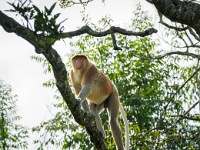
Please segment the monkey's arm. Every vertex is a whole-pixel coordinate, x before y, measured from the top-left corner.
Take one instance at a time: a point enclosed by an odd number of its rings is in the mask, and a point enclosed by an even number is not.
[[[89,94],[91,90],[91,85],[84,85],[79,93],[77,97],[81,102],[82,103],[86,98]]]
[[[77,97],[81,102],[82,103],[90,93],[93,87],[94,77],[98,72],[97,68],[93,65],[92,66],[87,69],[87,70],[85,69],[86,74],[85,72],[83,76],[81,79],[81,90],[78,95]],[[89,62],[88,62],[89,64],[91,63]]]
[[[91,90],[91,86],[90,85],[86,85],[84,86],[83,86],[77,97],[80,101],[79,101],[84,111],[89,112],[90,111],[89,108],[87,100],[86,102],[85,100],[88,95],[89,94]]]

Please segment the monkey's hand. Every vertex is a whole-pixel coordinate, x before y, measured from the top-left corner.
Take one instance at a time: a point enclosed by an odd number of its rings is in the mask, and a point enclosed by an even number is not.
[[[80,106],[82,102],[81,99],[82,98],[76,98],[77,100],[76,106]]]
[[[86,112],[90,112],[89,106],[87,101],[84,99],[85,100],[81,100],[81,98],[77,98],[78,100],[77,104],[75,105],[80,106],[81,104],[82,109]]]

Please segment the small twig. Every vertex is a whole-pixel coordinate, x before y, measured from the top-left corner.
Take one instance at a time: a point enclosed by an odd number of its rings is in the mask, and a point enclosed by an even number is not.
[[[172,125],[169,129],[168,127],[168,131],[174,127],[177,123],[183,119],[183,116],[186,116],[198,103],[199,105],[199,100],[194,104],[193,105],[193,106],[188,109],[182,116],[181,114],[181,117],[175,121],[174,120],[174,124],[173,122]]]
[[[184,31],[187,37],[191,44],[191,45],[195,45],[193,42],[193,41],[188,34],[188,32]]]
[[[190,117],[182,115],[172,115],[169,117],[179,117],[183,119],[186,119],[196,121],[200,121],[200,118],[194,117]]]
[[[188,52],[189,51],[189,47],[185,39],[183,38],[185,37],[182,37],[180,32],[177,31],[176,34],[184,43],[185,45],[187,50],[185,51]],[[187,36],[187,32],[185,30],[185,32]],[[193,43],[192,42],[192,44],[193,44]]]
[[[172,94],[167,103],[164,107],[164,109],[161,114],[160,117],[159,121],[158,122],[158,127],[163,119],[164,115],[165,114],[168,107],[171,102],[174,98],[186,84],[197,74],[200,69],[200,68],[198,68],[184,83],[180,86],[176,92],[177,93]]]
[[[200,37],[194,32],[192,28],[189,28],[190,34],[192,34],[197,41],[200,41]]]
[[[182,55],[189,56],[195,58],[200,59],[200,55],[199,55],[192,53],[188,52],[176,51],[172,51],[174,52],[169,52],[164,54],[153,57],[153,59],[161,59],[167,56],[177,54],[178,55]]]
[[[170,103],[174,98],[186,84],[197,74],[200,69],[199,67],[185,82],[180,86],[176,92],[176,93],[173,94],[170,98],[167,103],[164,107],[164,109],[166,109]]]
[[[157,132],[158,128],[156,127],[151,129],[150,129],[146,132],[145,133],[142,137],[143,138],[144,138],[148,135],[147,134],[154,130],[156,130]]]
[[[160,19],[160,21],[158,22],[162,24],[168,28],[173,29],[177,31],[184,31],[188,29],[189,27],[188,26],[186,27],[181,28],[173,26],[172,26],[168,24],[163,21],[163,15],[162,14],[158,12]]]

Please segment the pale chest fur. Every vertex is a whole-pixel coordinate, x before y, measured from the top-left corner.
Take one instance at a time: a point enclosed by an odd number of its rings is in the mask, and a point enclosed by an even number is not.
[[[82,75],[83,74],[79,71],[75,71],[77,72],[73,72],[73,82],[78,85],[81,85]]]

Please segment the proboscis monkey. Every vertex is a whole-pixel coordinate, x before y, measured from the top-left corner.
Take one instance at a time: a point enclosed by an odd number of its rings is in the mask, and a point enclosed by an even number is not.
[[[128,122],[123,108],[119,101],[118,91],[117,90],[115,86],[110,80],[107,76],[97,69],[94,64],[90,62],[86,56],[82,54],[78,54],[73,57],[72,58],[72,68],[70,74],[73,86],[77,95],[77,99],[79,99],[82,107],[85,111],[90,111],[95,115],[95,119],[97,126],[99,130],[102,134],[104,138],[106,137],[104,131],[102,127],[101,120],[99,116],[99,112],[100,114],[106,107],[109,115],[109,120],[112,133],[115,142],[118,150],[124,150],[124,148],[122,140],[122,134],[117,120],[119,109],[121,113],[125,124],[125,133],[126,137],[125,148],[127,150],[129,150],[129,147]],[[89,107],[88,105],[89,102]]]

